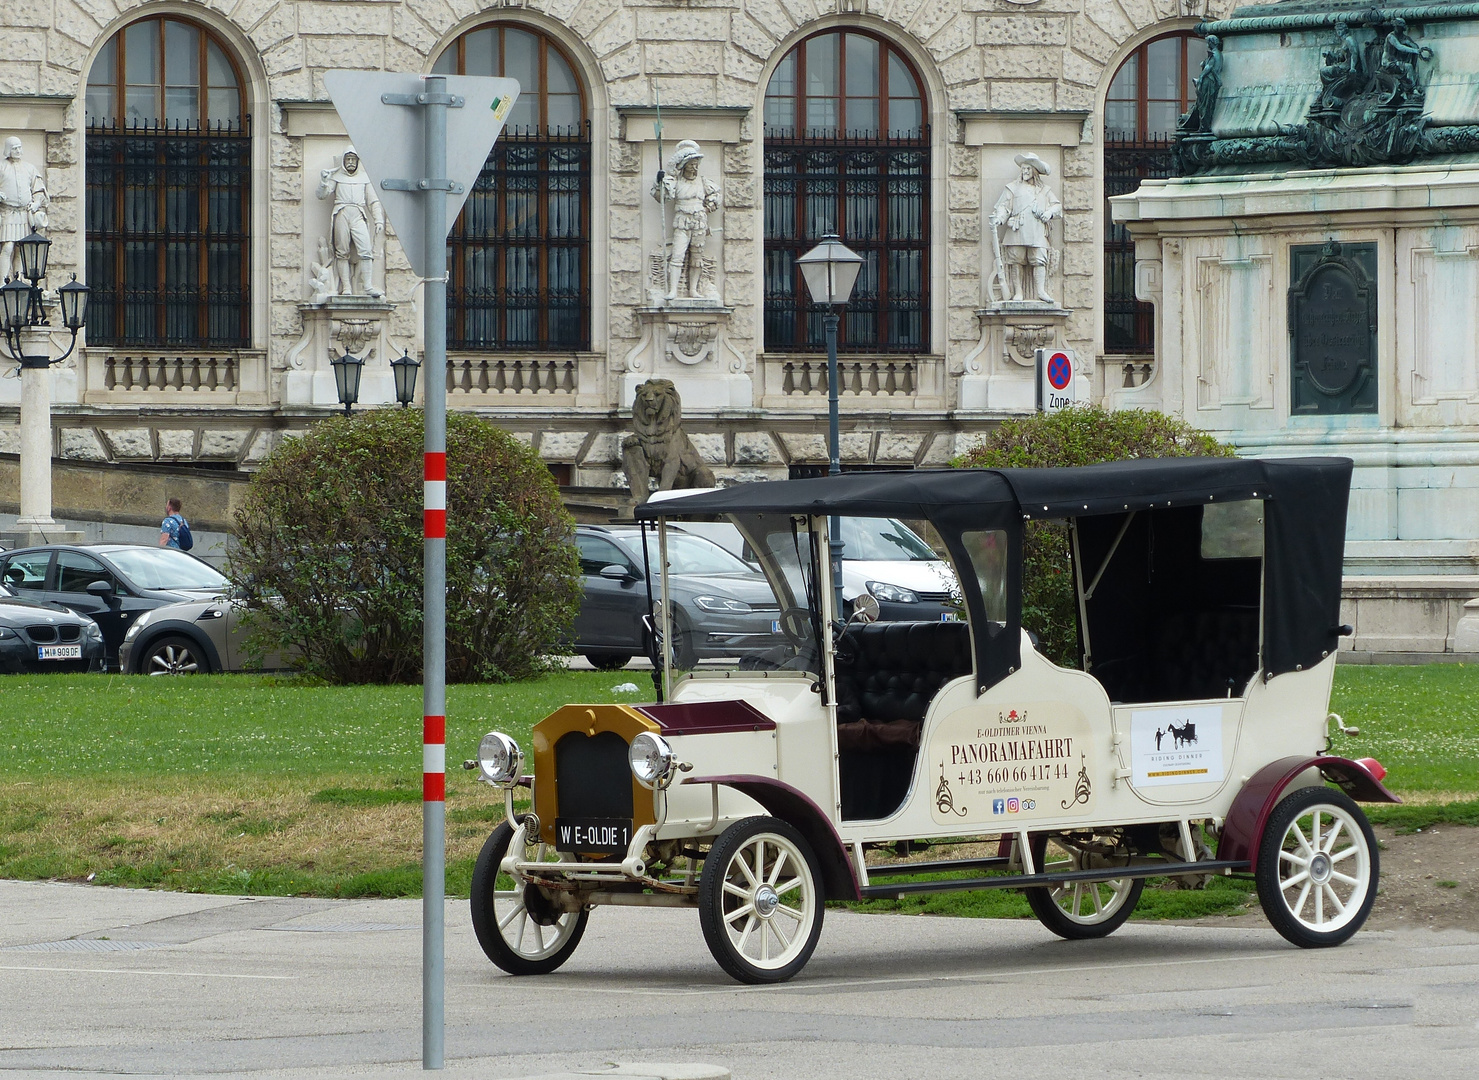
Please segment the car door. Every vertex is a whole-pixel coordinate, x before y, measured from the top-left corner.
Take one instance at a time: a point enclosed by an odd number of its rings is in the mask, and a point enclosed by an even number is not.
[[[48,581],[48,573],[53,557],[53,551],[24,551],[7,556],[0,563],[0,576],[15,592],[18,597],[34,600],[44,600]]]
[[[576,645],[640,652],[641,648],[639,628],[641,616],[646,613],[646,594],[636,570],[620,547],[609,539],[595,534],[582,533],[577,536],[583,582],[583,599],[575,625]],[[612,564],[627,568],[628,578],[622,579],[602,577],[601,571]]]
[[[64,605],[92,618],[101,627],[110,664],[115,661],[128,627],[140,611],[158,604],[135,598],[125,585],[97,559],[83,552],[63,550],[56,553],[56,566],[52,587],[46,594],[47,599]],[[108,597],[89,593],[88,586],[99,581],[109,583],[117,598],[111,604]]]

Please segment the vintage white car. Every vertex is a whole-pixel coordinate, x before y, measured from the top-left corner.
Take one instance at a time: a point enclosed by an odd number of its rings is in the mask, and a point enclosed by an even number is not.
[[[732,670],[679,670],[666,650],[654,705],[569,704],[534,726],[532,778],[515,741],[495,731],[484,738],[472,767],[505,793],[507,820],[486,840],[471,883],[472,918],[481,946],[498,967],[518,975],[553,971],[577,948],[591,910],[602,905],[696,907],[709,949],[726,973],[746,983],[783,981],[803,969],[818,942],[826,901],[993,888],[1022,888],[1043,925],[1068,939],[1105,936],[1129,917],[1149,876],[1252,875],[1268,919],[1287,940],[1304,947],[1339,945],[1364,923],[1378,888],[1378,845],[1356,800],[1392,801],[1379,763],[1328,756],[1328,706],[1337,649],[1342,555],[1351,468],[1349,459],[1188,459],[1136,461],[1073,469],[912,471],[749,484],[651,504],[638,511],[662,546],[670,519],[729,520],[743,532],[776,594],[785,644]],[[831,516],[927,520],[942,538],[960,582],[968,621],[868,622],[867,603],[845,625],[837,615],[826,533]],[[1059,667],[1038,653],[1021,617],[1024,524],[1063,521],[1070,533],[1080,646],[1079,668]],[[970,858],[904,858],[945,839]],[[655,640],[672,640],[664,611],[655,605]],[[532,810],[516,810],[515,789],[532,786]]]

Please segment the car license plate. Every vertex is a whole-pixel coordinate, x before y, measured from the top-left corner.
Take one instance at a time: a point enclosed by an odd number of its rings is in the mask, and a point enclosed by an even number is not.
[[[633,828],[631,819],[575,818],[557,818],[555,822],[556,850],[568,852],[614,854],[625,855],[631,842]]]
[[[79,643],[71,645],[46,645],[38,646],[38,660],[51,660],[82,659],[82,647]]]
[[[781,627],[780,620],[772,620],[771,628],[773,634],[777,634],[781,633]]]
[[[958,612],[948,611],[941,614],[941,622],[958,622],[962,621],[960,614]]]

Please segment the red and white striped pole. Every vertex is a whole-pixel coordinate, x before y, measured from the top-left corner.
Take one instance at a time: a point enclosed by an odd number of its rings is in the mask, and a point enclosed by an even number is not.
[[[445,761],[446,421],[446,257],[447,215],[446,144],[448,96],[445,76],[429,75],[425,80],[426,198],[424,322],[425,412],[424,441],[423,814],[423,1069],[441,1070],[444,1056]]]

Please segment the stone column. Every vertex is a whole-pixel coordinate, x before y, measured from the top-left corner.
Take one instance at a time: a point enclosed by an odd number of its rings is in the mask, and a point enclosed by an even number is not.
[[[52,517],[52,480],[51,373],[49,362],[34,366],[23,364],[21,371],[20,433],[20,511],[15,530],[0,537],[9,546],[20,547],[46,543],[74,543],[83,540],[82,532],[62,530]],[[25,356],[43,357],[48,362],[51,356],[51,326],[26,327],[20,331],[21,354]]]

